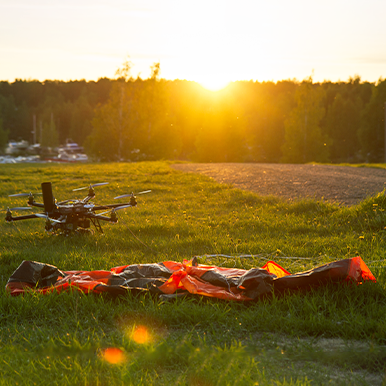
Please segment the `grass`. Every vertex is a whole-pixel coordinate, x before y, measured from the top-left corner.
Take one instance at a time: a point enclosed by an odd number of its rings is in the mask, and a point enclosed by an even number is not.
[[[119,212],[119,224],[104,224],[104,234],[63,237],[44,233],[44,219],[0,224],[0,265],[1,269],[0,326],[0,384],[149,385],[254,385],[385,384],[386,343],[385,196],[381,193],[350,208],[309,200],[292,203],[275,197],[263,197],[216,183],[205,176],[175,172],[166,161],[149,163],[72,165],[26,164],[0,166],[0,208],[26,205],[23,198],[8,198],[8,194],[40,191],[41,182],[52,181],[57,200],[80,197],[80,192],[74,197],[72,189],[108,180],[109,185],[96,188],[96,203],[108,203],[117,195],[151,189],[152,193],[138,197],[138,207]],[[119,265],[189,259],[197,254],[200,262],[247,269],[262,265],[270,258],[291,272],[298,272],[330,261],[360,255],[377,278],[377,283],[366,283],[360,286],[331,285],[303,294],[289,294],[245,305],[210,299],[179,299],[169,302],[146,296],[117,298],[73,293],[54,294],[47,296],[32,294],[16,298],[6,295],[4,288],[9,277],[23,260],[34,260],[55,265],[62,270],[85,270],[108,269]]]

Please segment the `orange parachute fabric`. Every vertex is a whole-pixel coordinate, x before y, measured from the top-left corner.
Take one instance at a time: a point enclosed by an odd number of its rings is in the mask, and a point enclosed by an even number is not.
[[[248,301],[253,300],[276,291],[307,289],[325,284],[329,282],[348,282],[361,283],[365,281],[377,281],[362,259],[358,256],[353,258],[340,260],[325,264],[304,272],[292,274],[276,263],[272,261],[267,262],[263,267],[247,270],[197,264],[196,258],[182,262],[166,261],[161,263],[128,265],[111,268],[110,271],[99,270],[93,271],[62,271],[52,265],[31,261],[23,261],[8,280],[6,290],[12,295],[18,295],[30,291],[47,294],[53,291],[59,292],[66,291],[71,288],[86,293],[101,293],[106,292],[115,295],[123,295],[129,292],[135,293],[146,292],[170,296],[180,293],[186,293],[228,300],[241,301]]]
[[[267,270],[268,272],[277,276],[278,278],[290,275],[290,273],[282,267],[276,263],[272,261],[268,261],[262,268]]]

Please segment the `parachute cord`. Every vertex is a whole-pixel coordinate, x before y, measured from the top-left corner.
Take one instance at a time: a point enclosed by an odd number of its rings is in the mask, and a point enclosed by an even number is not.
[[[145,243],[140,240],[131,230],[127,224],[125,222],[125,227],[129,230],[133,237],[140,243],[150,250],[156,255],[157,255],[157,252],[154,250],[149,246]]]

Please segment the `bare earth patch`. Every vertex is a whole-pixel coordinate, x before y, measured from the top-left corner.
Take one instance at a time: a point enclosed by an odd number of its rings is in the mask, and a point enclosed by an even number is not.
[[[264,196],[271,195],[283,197],[293,201],[305,198],[313,198],[350,206],[355,205],[367,197],[383,191],[386,186],[386,169],[377,168],[323,165],[271,164],[243,163],[206,163],[201,164],[191,163],[171,165],[176,169],[185,172],[200,173],[211,177],[218,182],[229,184],[237,188],[254,192]]]
[[[368,341],[358,341],[354,340],[348,341],[338,338],[297,338],[274,334],[264,334],[265,339],[270,339],[275,343],[276,349],[281,349],[283,356],[285,360],[287,349],[293,352],[287,356],[287,360],[291,362],[297,369],[301,369],[308,364],[308,368],[314,364],[317,371],[327,374],[330,379],[330,383],[335,381],[340,384],[344,383],[356,385],[356,384],[377,385],[381,386],[386,384],[386,376],[384,372],[371,369],[362,368],[356,363],[358,355],[366,356],[375,348],[372,342]],[[255,339],[257,342],[262,337],[256,334]],[[333,358],[340,359],[335,364]]]

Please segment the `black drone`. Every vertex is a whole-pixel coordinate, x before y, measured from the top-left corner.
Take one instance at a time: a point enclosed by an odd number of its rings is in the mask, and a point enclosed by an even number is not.
[[[135,207],[137,204],[135,193],[121,195],[113,199],[120,199],[130,197],[130,202],[102,205],[93,204],[92,200],[95,196],[94,187],[108,184],[108,182],[94,184],[86,187],[75,189],[73,191],[88,189],[88,195],[82,199],[71,199],[60,202],[57,202],[53,195],[51,182],[45,182],[41,184],[43,199],[43,203],[35,202],[33,193],[23,193],[10,195],[9,197],[24,197],[28,196],[28,207],[24,207],[8,208],[6,214],[5,221],[10,222],[38,218],[46,218],[45,231],[67,235],[73,232],[81,233],[90,231],[91,224],[93,224],[96,230],[103,233],[100,221],[105,221],[113,223],[117,223],[118,219],[116,211],[130,207]],[[16,210],[33,209],[30,207],[35,207],[44,209],[44,213],[37,213],[13,217],[11,211]],[[152,191],[148,190],[136,194],[144,194]]]

